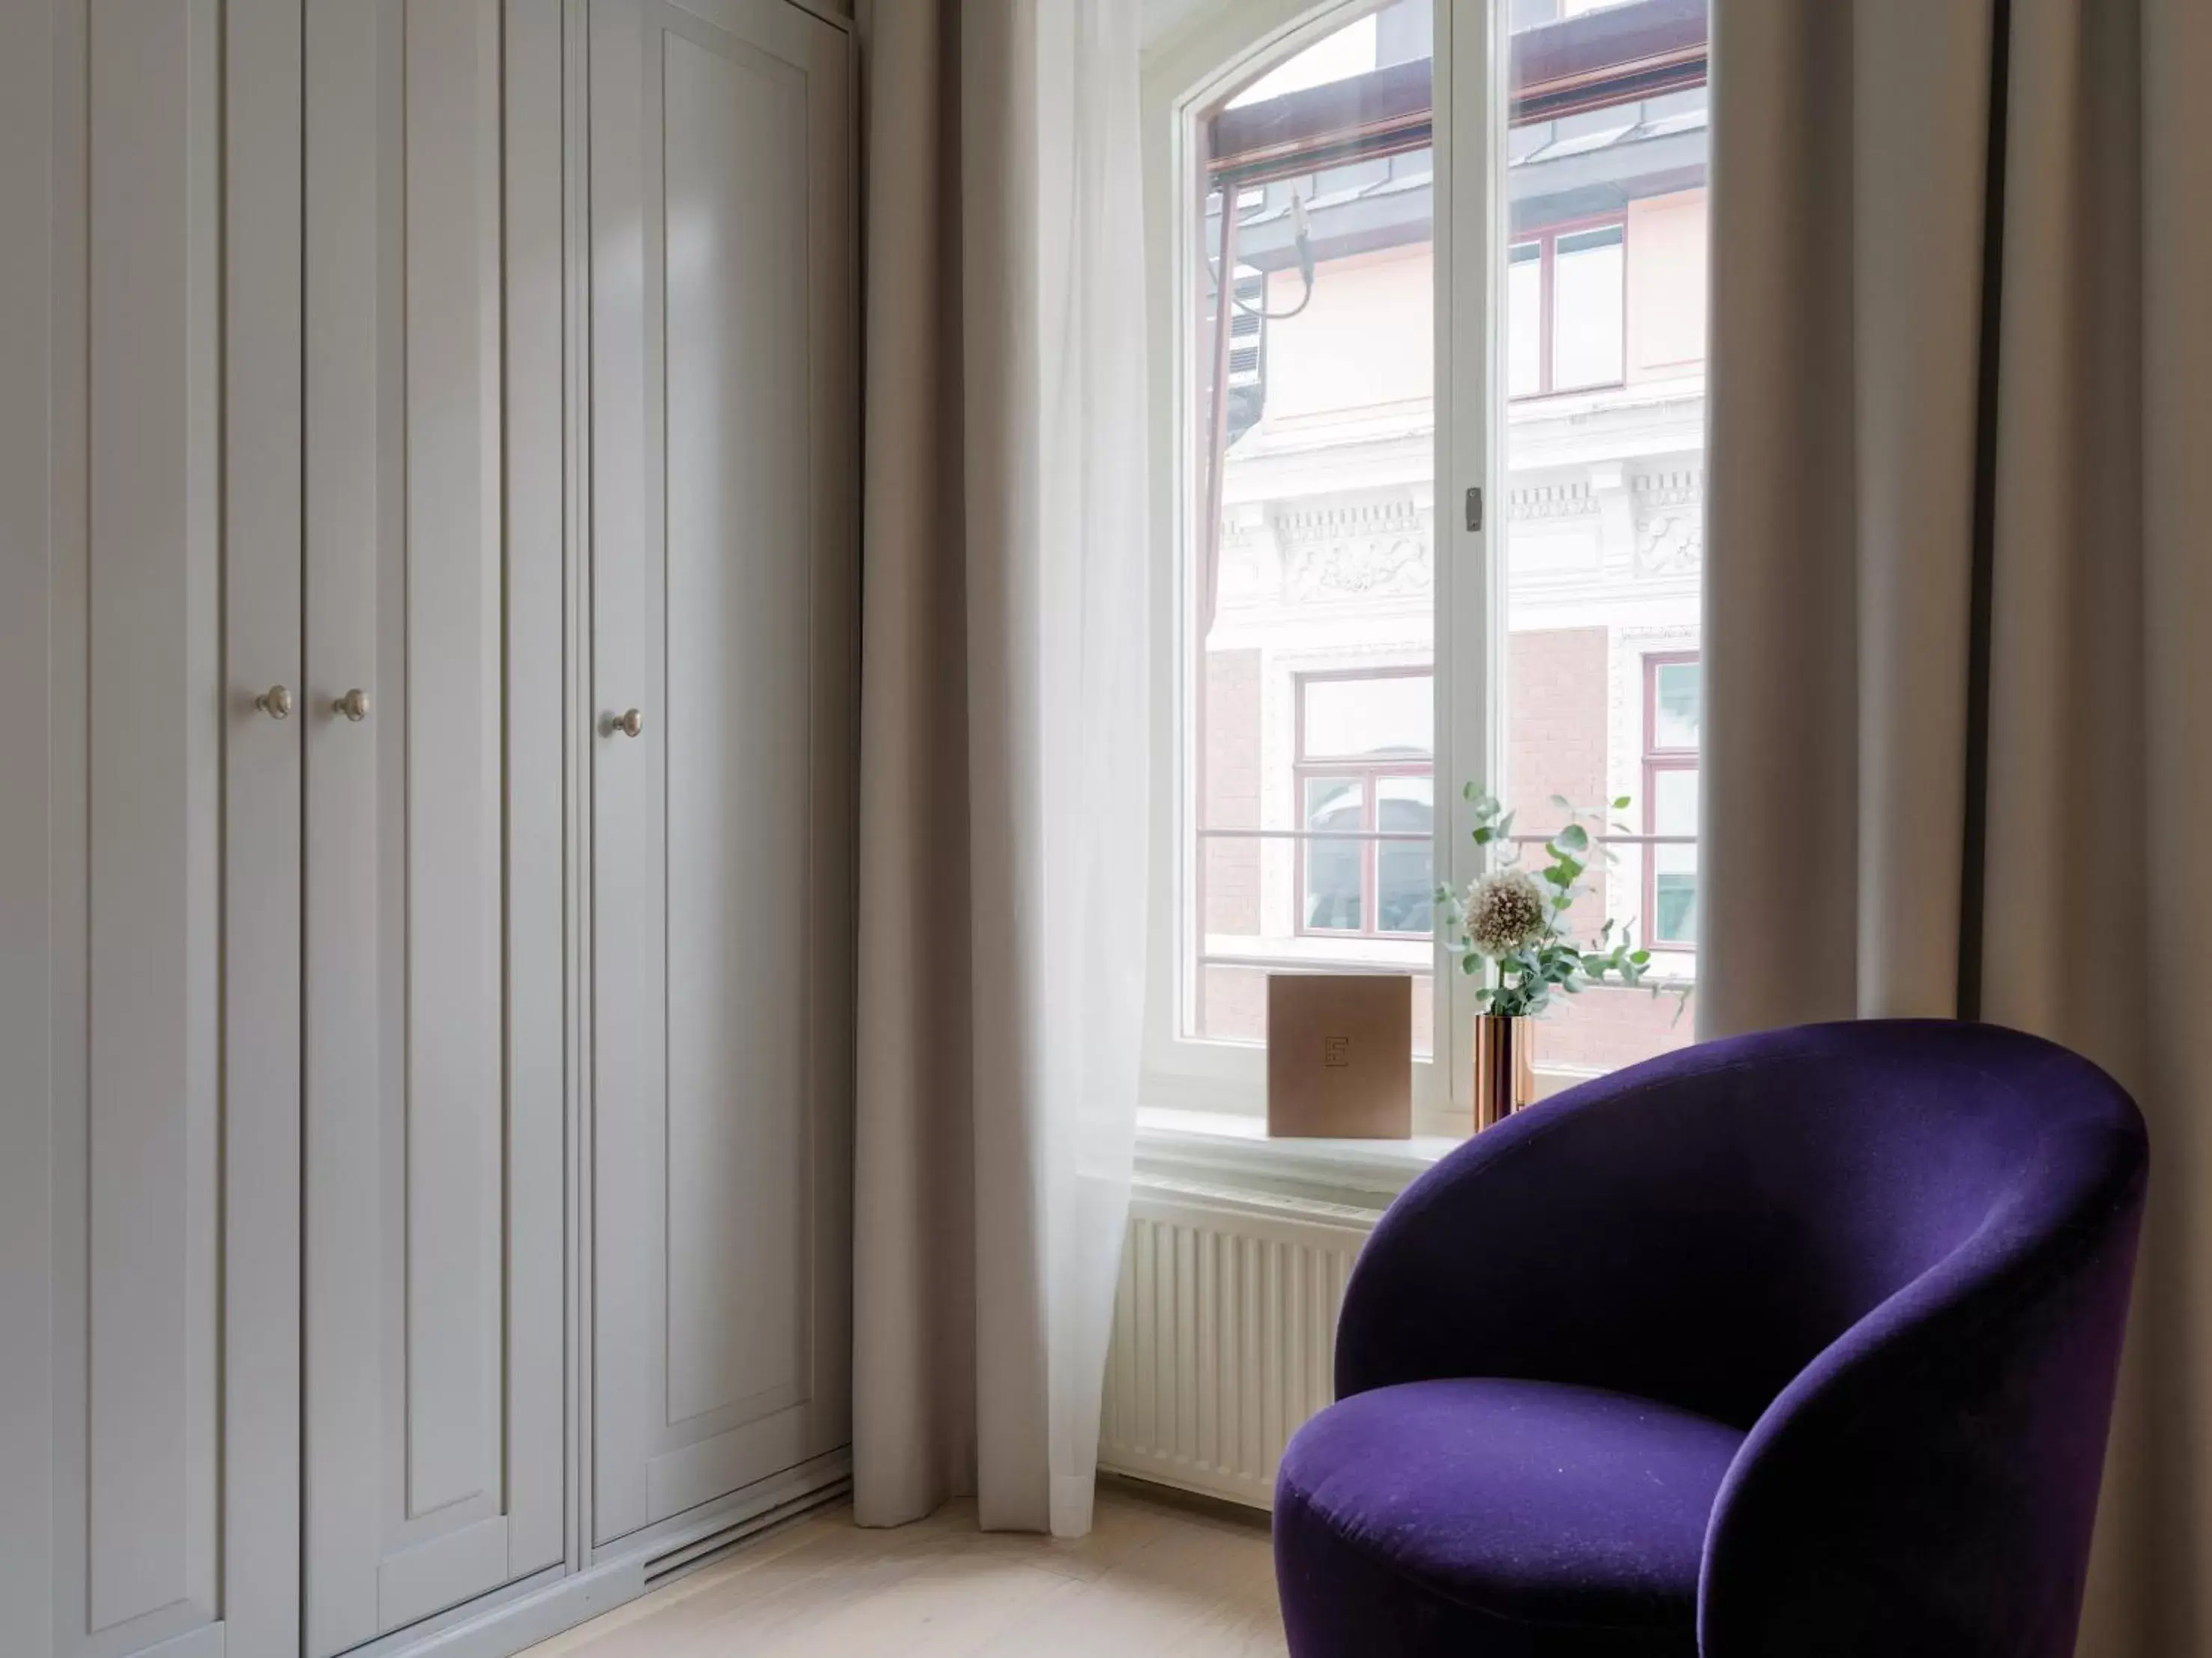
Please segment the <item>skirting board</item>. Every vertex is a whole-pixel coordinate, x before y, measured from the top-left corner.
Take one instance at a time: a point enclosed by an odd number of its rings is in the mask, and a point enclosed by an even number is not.
[[[1291,1433],[1331,1400],[1334,1328],[1352,1265],[1376,1217],[1371,1209],[1140,1176],[1133,1194],[1105,1382],[1099,1462],[1100,1468],[1263,1509],[1270,1508],[1276,1469]]]
[[[505,1658],[608,1612],[756,1535],[848,1495],[851,1487],[849,1453],[839,1452],[702,1509],[694,1519],[601,1551],[591,1565],[575,1573],[547,1572],[495,1596],[356,1649],[349,1658]]]

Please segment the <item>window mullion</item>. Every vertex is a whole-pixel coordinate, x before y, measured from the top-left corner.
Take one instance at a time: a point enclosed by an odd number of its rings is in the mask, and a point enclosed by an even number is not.
[[[1439,881],[1461,886],[1478,873],[1480,852],[1471,841],[1472,815],[1456,785],[1477,779],[1495,791],[1505,787],[1497,720],[1503,589],[1493,551],[1505,511],[1497,448],[1504,403],[1503,371],[1492,344],[1503,339],[1501,287],[1507,226],[1498,163],[1504,137],[1500,95],[1506,7],[1503,0],[1444,0],[1437,5],[1437,459],[1439,500],[1457,503],[1468,488],[1480,488],[1492,505],[1475,530],[1460,512],[1438,512],[1437,651],[1440,729],[1434,770],[1440,780],[1434,865]],[[1432,1098],[1419,1103],[1433,1124],[1462,1123],[1471,1112],[1470,1055],[1474,984],[1453,965],[1440,936],[1433,949],[1437,1027]],[[1548,371],[1548,344],[1540,350],[1540,378]],[[1549,285],[1540,266],[1539,290]]]

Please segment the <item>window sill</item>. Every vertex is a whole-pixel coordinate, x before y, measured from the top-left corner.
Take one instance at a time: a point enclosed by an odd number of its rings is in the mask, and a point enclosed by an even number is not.
[[[1352,1210],[1372,1220],[1416,1178],[1463,1142],[1454,1137],[1427,1135],[1405,1139],[1269,1138],[1263,1119],[1252,1115],[1146,1106],[1138,1111],[1137,1177],[1139,1185],[1164,1186],[1183,1191],[1203,1189],[1266,1201],[1284,1201]]]
[[[1407,1139],[1271,1137],[1260,1112],[1207,1110],[1202,1105],[1160,1103],[1138,1109],[1136,1159],[1138,1180],[1201,1186],[1220,1192],[1270,1199],[1284,1198],[1359,1208],[1376,1214],[1425,1171],[1465,1142],[1466,1134],[1416,1134]],[[1605,1072],[1540,1066],[1535,1079],[1539,1101]],[[1172,1100],[1182,1091],[1165,1087],[1152,1094]]]

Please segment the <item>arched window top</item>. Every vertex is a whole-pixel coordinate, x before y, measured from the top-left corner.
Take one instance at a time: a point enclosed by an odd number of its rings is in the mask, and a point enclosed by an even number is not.
[[[1257,184],[1340,165],[1424,149],[1430,143],[1432,121],[1433,0],[1352,0],[1322,19],[1325,33],[1257,52],[1236,65],[1235,88],[1205,118],[1210,186]]]

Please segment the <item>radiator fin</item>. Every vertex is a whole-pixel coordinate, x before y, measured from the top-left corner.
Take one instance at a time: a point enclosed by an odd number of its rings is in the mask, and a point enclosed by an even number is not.
[[[1295,1429],[1331,1401],[1334,1332],[1352,1264],[1364,1233],[1341,1224],[1211,1210],[1139,1195],[1128,1223],[1105,1384],[1100,1462],[1103,1468],[1266,1508],[1282,1450]]]

